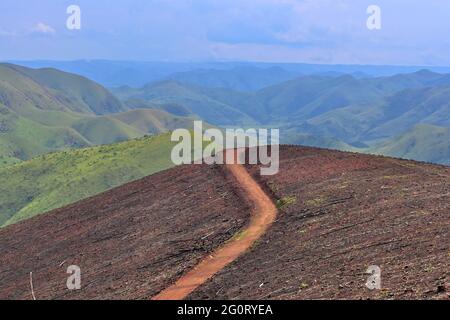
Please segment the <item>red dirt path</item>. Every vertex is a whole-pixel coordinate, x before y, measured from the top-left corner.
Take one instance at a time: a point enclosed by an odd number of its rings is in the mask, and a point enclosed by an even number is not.
[[[210,255],[192,270],[187,273],[174,284],[157,295],[151,300],[182,300],[189,296],[193,291],[213,277],[216,273],[220,271],[235,260],[244,253],[263,235],[276,219],[277,213],[277,209],[271,200],[262,189],[260,185],[253,179],[243,165],[235,164],[225,166],[227,170],[233,175],[245,193],[249,200],[253,202],[255,206],[252,212],[250,224],[245,230],[238,234],[215,252]],[[234,150],[227,150],[227,157],[234,156]],[[243,152],[242,150],[237,152]]]

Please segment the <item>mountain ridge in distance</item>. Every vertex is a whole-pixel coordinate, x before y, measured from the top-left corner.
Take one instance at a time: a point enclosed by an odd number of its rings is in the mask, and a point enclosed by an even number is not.
[[[188,117],[174,116],[163,110],[165,106],[160,106],[160,111],[152,110],[132,111],[102,86],[86,78],[53,69],[33,69],[0,63],[0,165],[11,163],[21,160],[26,160],[38,155],[54,151],[70,148],[77,148],[117,142],[144,136],[145,135],[166,132],[178,126],[191,126],[193,119]],[[133,121],[128,122],[120,120],[131,120],[138,112],[142,116],[137,127],[133,127]],[[120,114],[128,111],[126,115]]]

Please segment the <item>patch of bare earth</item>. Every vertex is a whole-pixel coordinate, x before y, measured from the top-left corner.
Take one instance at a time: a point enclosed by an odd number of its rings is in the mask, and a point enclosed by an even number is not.
[[[387,158],[338,152],[311,148],[281,147],[280,174],[270,177],[259,177],[257,167],[249,168],[252,174],[279,203],[280,211],[278,219],[264,237],[246,254],[220,272],[191,295],[190,299],[448,299],[450,272],[450,168]],[[371,264],[381,267],[381,290],[370,290],[365,286],[368,276],[365,272]]]
[[[29,272],[33,273],[34,291],[37,299],[148,299],[173,283],[184,273],[192,268],[208,254],[235,235],[248,221],[249,208],[244,200],[237,193],[238,189],[232,179],[226,178],[223,168],[196,165],[178,167],[117,188],[100,195],[4,229],[0,230],[0,299],[31,299]],[[68,265],[79,265],[82,273],[82,289],[78,291],[69,291],[66,286]]]

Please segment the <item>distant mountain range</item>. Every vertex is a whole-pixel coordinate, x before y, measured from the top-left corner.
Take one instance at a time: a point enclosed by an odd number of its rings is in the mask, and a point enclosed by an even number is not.
[[[147,135],[154,135],[180,128],[191,128],[194,120],[201,119],[212,125],[226,127],[276,127],[281,129],[281,143],[312,146],[356,152],[373,153],[450,165],[450,75],[423,70],[409,73],[378,77],[367,77],[360,74],[342,74],[334,72],[310,75],[299,75],[297,70],[286,71],[278,66],[266,68],[238,65],[231,68],[187,70],[165,75],[166,79],[151,82],[142,86],[122,86],[109,89],[85,77],[49,68],[35,69],[9,64],[0,64],[0,170],[1,176],[0,225],[15,222],[92,195],[171,166],[169,156],[171,145],[168,134],[154,138],[134,139]]]
[[[240,90],[252,89],[256,88],[260,89],[262,85],[269,85],[274,84],[283,77],[288,76],[292,79],[301,75],[319,75],[336,76],[349,74],[357,78],[388,76],[407,73],[412,73],[424,69],[440,73],[450,73],[450,67],[408,66],[340,65],[293,63],[230,62],[154,62],[132,61],[87,60],[65,61],[35,60],[33,61],[7,61],[11,63],[32,68],[54,68],[64,71],[84,76],[107,87],[115,87],[124,86],[141,87],[150,82],[165,80],[177,80],[181,82],[187,81],[192,84],[210,87],[217,86]],[[243,74],[242,80],[238,77]]]
[[[300,144],[354,151],[380,153],[448,164],[446,148],[449,143],[440,134],[450,126],[450,75],[421,70],[411,73],[379,77],[359,77],[352,75],[327,74],[295,76],[295,70],[287,71],[278,66],[271,66],[267,69],[255,66],[231,65],[232,69],[203,69],[178,72],[165,76],[168,80],[154,81],[140,87],[121,86],[110,90],[84,77],[50,68],[32,69],[10,64],[0,64],[0,163],[4,165],[52,151],[118,142],[150,134],[165,132],[181,127],[191,127],[193,119],[201,119],[216,126],[268,126],[281,128],[281,143]],[[426,156],[422,152],[423,145],[417,141],[413,150],[404,150],[405,144],[399,145],[399,140],[432,140],[438,134],[440,143],[428,144]],[[193,67],[187,64],[183,68]]]
[[[154,82],[140,88],[122,87],[113,90],[117,97],[124,101],[140,101],[141,105],[169,104],[183,106],[188,114],[196,116],[218,126],[273,126],[281,128],[281,138],[283,143],[301,144],[355,151],[383,153],[389,149],[388,155],[403,154],[395,151],[395,146],[389,147],[386,144],[422,124],[444,127],[450,127],[450,76],[425,70],[421,70],[410,74],[401,74],[387,77],[359,78],[350,75],[338,76],[303,76],[255,91],[239,91],[226,88],[212,88],[171,80]],[[436,159],[432,154],[419,159]],[[425,134],[426,130],[421,129],[420,133]]]

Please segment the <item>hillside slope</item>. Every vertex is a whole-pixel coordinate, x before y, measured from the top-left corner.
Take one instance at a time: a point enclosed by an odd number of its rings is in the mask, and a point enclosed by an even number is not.
[[[412,159],[429,162],[450,165],[450,128],[422,124],[416,126],[403,134],[399,135],[369,149],[368,151],[372,153],[380,154],[407,159]]]
[[[260,179],[256,165],[248,168],[253,175],[277,201],[280,213],[273,226],[253,248],[192,294],[190,298],[231,299],[241,298],[258,299],[303,299],[326,298],[353,299],[364,298],[385,299],[389,298],[434,299],[445,298],[449,280],[450,208],[450,168],[401,160],[310,148],[282,147],[280,174]],[[115,298],[130,299],[149,298],[172,284],[216,247],[235,234],[244,226],[253,205],[241,195],[239,187],[216,166],[210,167],[193,165],[175,168],[115,189],[98,196],[0,230],[0,250],[5,253],[1,268],[0,298],[30,299],[28,272],[33,271],[37,299]],[[77,264],[83,269],[83,290],[74,293],[65,289],[65,265]],[[367,267],[378,264],[382,271],[382,290],[369,291],[365,286]]]
[[[14,86],[17,90],[22,91],[24,87],[31,86],[39,86],[41,90],[46,92],[49,99],[53,100],[54,104],[64,108],[67,111],[71,111],[81,113],[90,113],[100,115],[125,111],[126,109],[121,102],[102,86],[84,77],[54,69],[47,68],[41,69],[33,69],[10,64],[0,64],[0,73],[3,81],[7,81]],[[3,75],[5,72],[9,75],[14,74],[15,79],[21,81],[14,81],[14,84],[10,79],[6,79]],[[49,105],[40,105],[40,109],[48,109]],[[37,98],[38,94],[33,94],[33,98]],[[12,108],[15,103],[11,103]]]
[[[310,148],[283,147],[281,153],[280,174],[270,177],[258,178],[256,167],[250,170],[275,198],[281,211],[277,221],[272,228],[249,253],[225,269],[210,281],[191,295],[193,299],[409,299],[446,299],[450,290],[450,191],[450,168],[401,160]],[[372,264],[381,267],[381,290],[370,291],[365,285],[369,275],[364,273]]]
[[[61,152],[44,155],[15,165],[0,168],[0,227],[4,224],[10,224],[74,202],[94,195],[128,182],[168,168],[173,166],[170,156],[174,143],[170,142],[170,133],[157,136],[138,139],[110,145]]]
[[[27,160],[39,155],[54,151],[64,150],[118,142],[140,137],[149,134],[156,134],[166,132],[178,128],[192,127],[192,119],[184,116],[176,116],[162,110],[154,110],[150,109],[125,112],[128,108],[104,88],[98,84],[86,78],[52,69],[31,69],[9,64],[0,64],[0,166],[23,160]]]
[[[2,253],[2,262],[0,266],[0,299],[30,299],[29,272],[33,272],[34,291],[37,299],[148,299],[177,279],[184,270],[191,268],[220,244],[230,239],[245,223],[247,209],[236,194],[235,187],[225,179],[220,167],[182,166],[120,187],[98,196],[36,218],[0,230],[0,249]],[[68,265],[79,265],[82,271],[82,290],[69,291],[66,287]]]
[[[260,126],[276,127],[282,130],[282,142],[288,144],[295,143],[350,151],[354,147],[363,149],[376,146],[384,140],[388,140],[404,133],[418,125],[425,124],[450,127],[449,111],[450,76],[423,70],[414,73],[374,78],[357,78],[351,75],[307,75],[266,87],[256,91],[240,91],[227,88],[193,85],[185,82],[202,83],[201,79],[196,80],[195,73],[186,73],[186,77],[194,79],[184,81],[182,76],[176,81],[160,81],[135,89],[129,87],[115,88],[114,93],[130,108],[154,108],[159,104],[169,103],[182,106],[190,116],[194,115],[216,125],[253,127]],[[230,70],[225,72],[227,78],[234,72]],[[449,157],[439,163],[448,163]],[[210,82],[206,76],[205,83]],[[234,76],[240,75],[238,70]]]
[[[193,128],[193,124],[194,118],[185,116],[177,116],[163,110],[153,109],[137,109],[126,112],[110,115],[110,118],[116,119],[132,127],[148,134],[157,134],[182,128]]]
[[[123,105],[104,88],[97,84],[85,78],[52,69],[31,69],[8,64],[0,64],[0,157],[19,160],[26,160],[43,153],[69,148],[77,148],[89,146],[98,143],[91,135],[84,135],[83,130],[78,130],[77,126],[82,128],[86,131],[93,131],[89,127],[98,128],[101,122],[108,135],[110,143],[144,135],[127,127],[123,122],[108,126],[108,120],[95,115],[111,111],[116,112],[124,109]]]
[[[177,73],[168,76],[167,79],[174,80],[183,83],[210,88],[224,88],[242,91],[255,91],[271,85],[290,80],[300,75],[298,72],[290,72],[280,67],[261,68],[250,66],[238,66],[229,70],[207,69],[201,69]]]
[[[232,90],[221,89],[226,93],[219,98],[214,94],[218,90],[213,88],[204,88],[181,83],[170,80],[151,83],[141,88],[120,87],[112,90],[113,93],[123,101],[132,100],[137,100],[149,104],[153,108],[154,105],[180,105],[187,109],[189,113],[195,115],[212,124],[221,125],[255,124],[255,120],[245,113],[239,104],[232,105],[222,98],[230,97],[233,98],[238,94],[240,98],[247,95],[243,93],[240,94]],[[234,101],[239,101],[235,98]]]

